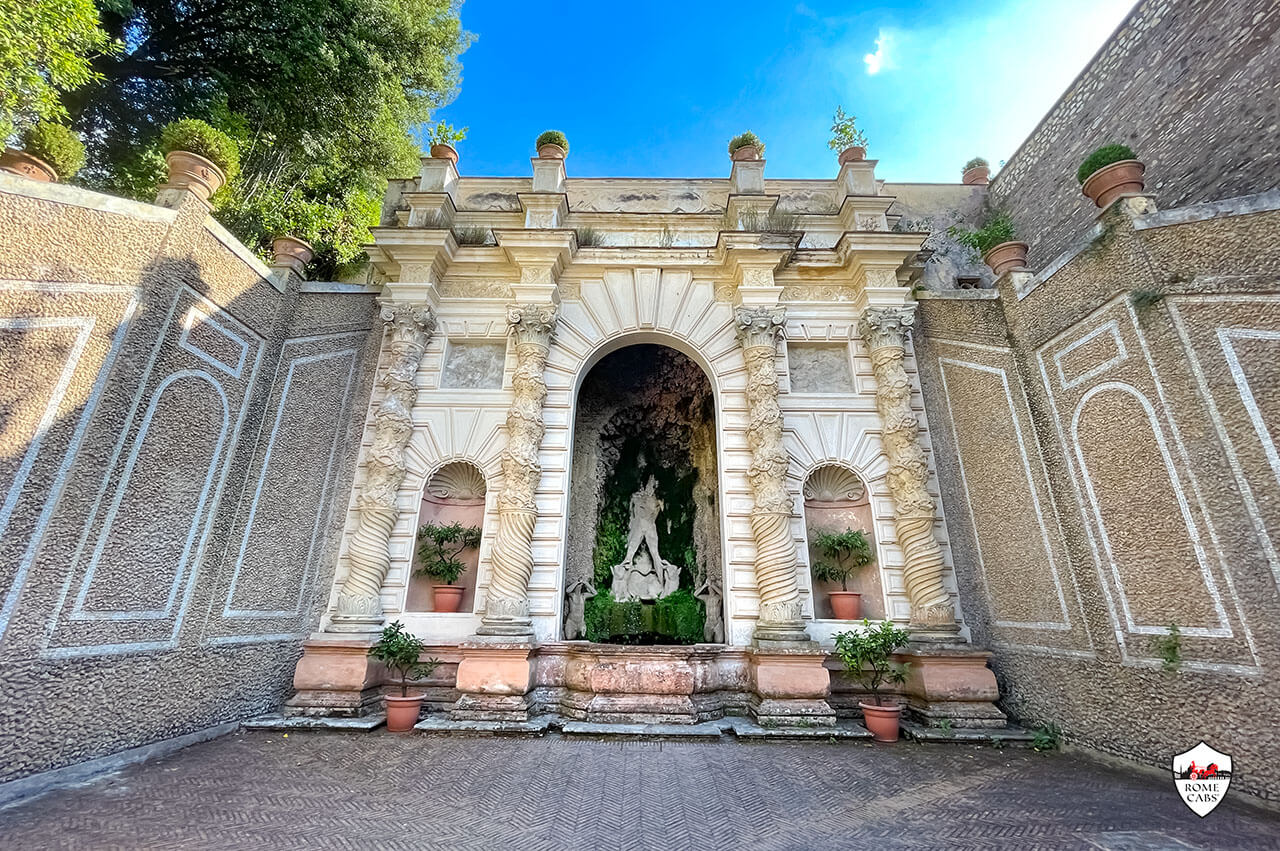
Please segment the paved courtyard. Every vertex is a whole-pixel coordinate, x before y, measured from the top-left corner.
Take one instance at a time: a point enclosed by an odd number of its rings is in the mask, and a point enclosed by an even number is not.
[[[8,848],[234,848],[631,849],[1034,848],[1280,848],[1280,818],[1229,799],[1203,821],[1180,804],[1170,783],[1070,756],[957,745],[703,741],[605,741],[567,738],[495,739],[410,735],[264,731],[238,733],[0,812],[0,844]]]

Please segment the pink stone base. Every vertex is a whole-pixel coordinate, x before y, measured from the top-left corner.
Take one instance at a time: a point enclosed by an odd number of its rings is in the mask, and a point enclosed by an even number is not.
[[[286,702],[285,713],[291,715],[321,715],[335,717],[352,717],[366,714],[379,708],[381,701],[380,685],[386,678],[385,668],[366,655],[374,639],[336,638],[320,635],[305,642],[303,655],[296,666],[294,680],[295,695]]]
[[[814,645],[793,650],[748,650],[748,668],[751,693],[749,704],[752,713],[761,723],[780,726],[832,726],[835,722],[835,714],[827,699],[830,689],[830,674],[824,666],[826,655]]]
[[[990,652],[968,649],[922,648],[898,654],[897,659],[910,663],[908,678],[903,688],[911,713],[929,725],[948,719],[953,727],[997,728],[1006,726],[1007,718],[993,703],[999,698],[998,686],[993,672],[987,667]]]
[[[458,664],[456,688],[460,696],[450,711],[450,717],[456,720],[508,721],[525,721],[529,718],[530,703],[528,695],[533,685],[532,643],[476,642],[462,644],[459,648],[461,659]]]

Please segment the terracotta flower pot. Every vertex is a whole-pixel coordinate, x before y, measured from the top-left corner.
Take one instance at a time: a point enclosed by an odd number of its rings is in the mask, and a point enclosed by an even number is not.
[[[873,735],[874,741],[889,743],[896,742],[899,738],[902,707],[898,704],[884,705],[868,704],[860,701],[859,705],[864,714],[864,725]]]
[[[861,618],[860,593],[843,591],[830,591],[828,595],[834,618],[844,620],[855,620]]]
[[[1011,241],[997,245],[989,250],[983,257],[984,261],[992,270],[997,277],[1012,269],[1025,268],[1029,247],[1027,243],[1018,241]]]
[[[201,156],[186,151],[172,151],[166,157],[169,172],[168,186],[176,188],[187,188],[203,200],[207,199],[226,183],[225,173],[216,164]]]
[[[430,156],[433,158],[441,158],[448,159],[456,165],[459,158],[457,151],[451,145],[444,143],[438,143],[432,145],[430,149]]]
[[[433,610],[437,612],[444,612],[453,613],[457,612],[464,592],[462,587],[448,585],[442,586],[433,586]]]
[[[737,149],[731,156],[732,161],[752,161],[759,160],[761,156],[758,148],[753,145],[746,145]]]
[[[539,146],[538,151],[539,158],[564,159],[567,157],[567,151],[562,147],[556,144],[550,143]]]
[[[406,696],[390,695],[385,696],[387,718],[386,726],[389,732],[406,732],[412,729],[417,722],[420,715],[424,694]]]
[[[847,163],[865,160],[866,156],[866,148],[862,146],[852,146],[843,150],[839,155],[838,162],[842,165]]]
[[[988,166],[978,166],[964,171],[962,178],[962,183],[966,185],[985,185],[989,183],[989,176],[990,170]]]
[[[305,241],[291,236],[286,235],[277,237],[273,240],[272,248],[276,263],[293,266],[299,268],[303,267],[314,258],[314,251],[311,245]]]
[[[58,176],[55,170],[41,159],[23,151],[11,148],[6,150],[0,157],[0,170],[24,177],[42,182],[57,182]]]
[[[1087,178],[1082,185],[1082,191],[1100,208],[1105,208],[1122,194],[1139,193],[1143,191],[1145,166],[1141,161],[1131,159],[1117,162],[1099,169]]]

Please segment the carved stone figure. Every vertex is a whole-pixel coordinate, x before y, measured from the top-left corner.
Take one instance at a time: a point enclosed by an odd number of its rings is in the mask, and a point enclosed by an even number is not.
[[[704,633],[704,641],[710,643],[723,643],[725,639],[722,605],[722,597],[718,589],[713,586],[709,576],[705,576],[695,591],[695,596],[704,603],[705,612]]]
[[[586,637],[585,619],[585,600],[597,594],[597,590],[591,582],[584,579],[570,585],[567,590],[568,608],[564,628],[565,640],[581,639]]]
[[[405,449],[412,435],[411,411],[417,396],[415,377],[428,340],[435,326],[435,319],[429,307],[406,304],[384,303],[380,316],[389,324],[389,366],[381,380],[384,396],[374,414],[373,442],[364,459],[365,480],[356,499],[357,527],[351,538],[348,553],[348,573],[338,593],[337,610],[330,626],[331,631],[348,632],[376,631],[382,627],[381,587],[390,565],[388,542],[398,515],[396,496],[405,476]]]
[[[782,443],[782,416],[778,401],[776,344],[783,331],[785,308],[738,308],[736,317],[747,368],[747,397],[749,409],[747,440],[753,458],[748,473],[754,501],[751,517],[751,528],[756,547],[755,574],[760,603],[760,613],[755,632],[758,641],[808,641],[802,620],[800,592],[796,576],[798,557],[790,526],[794,505],[786,484],[789,457]]]
[[[914,312],[907,308],[868,309],[861,323],[861,332],[869,347],[873,370],[877,384],[876,403],[883,426],[881,438],[889,464],[886,483],[894,502],[897,539],[905,558],[903,570],[905,588],[911,605],[911,627],[918,631],[949,635],[958,630],[949,594],[943,585],[944,559],[934,533],[935,505],[927,489],[928,466],[919,438],[920,425],[910,403],[911,385],[904,368],[906,334],[914,321]]]
[[[660,557],[657,532],[657,520],[664,503],[656,496],[656,480],[651,476],[644,487],[631,497],[628,542],[624,559],[612,568],[613,576],[612,592],[615,599],[622,602],[655,600],[673,593],[678,588],[680,568]]]
[[[501,455],[502,485],[498,498],[498,524],[492,554],[492,569],[482,626],[476,631],[482,635],[532,635],[532,626],[528,611],[528,584],[533,566],[531,543],[536,516],[535,492],[541,475],[538,452],[544,432],[543,407],[547,391],[543,374],[557,314],[555,305],[521,305],[508,308],[508,322],[515,341],[516,366],[512,381],[514,394],[506,419],[507,443]]]

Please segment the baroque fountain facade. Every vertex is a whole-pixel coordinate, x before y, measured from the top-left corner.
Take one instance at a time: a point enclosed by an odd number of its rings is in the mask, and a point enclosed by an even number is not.
[[[461,178],[449,159],[425,158],[420,178],[391,184],[370,256],[382,287],[386,335],[330,606],[297,669],[293,712],[358,715],[375,702],[381,674],[362,655],[382,623],[400,619],[444,661],[436,702],[457,720],[522,722],[543,711],[591,720],[689,722],[738,711],[783,724],[831,724],[843,705],[828,654],[832,635],[855,624],[834,619],[810,577],[811,538],[819,517],[863,523],[877,558],[859,579],[867,613],[899,622],[913,631],[915,663],[907,691],[915,711],[978,726],[1002,724],[986,654],[970,649],[946,539],[910,336],[925,237],[900,225],[895,188],[876,178],[874,160],[846,161],[833,180],[766,180],[764,160],[734,161],[729,179],[574,179],[561,158],[535,157],[532,178]],[[413,569],[418,524],[441,516],[481,527],[461,612],[436,612]]]

